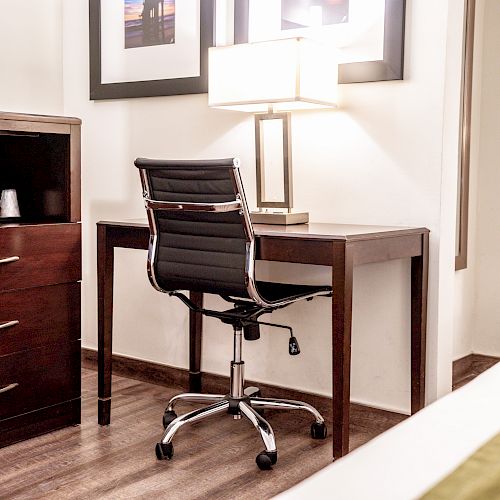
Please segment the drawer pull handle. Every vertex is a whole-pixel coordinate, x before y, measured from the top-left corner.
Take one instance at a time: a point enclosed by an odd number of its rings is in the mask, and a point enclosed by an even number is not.
[[[0,388],[0,394],[3,393],[5,393],[15,388],[20,385],[18,383],[15,383],[8,385],[2,388]]]
[[[18,261],[21,258],[18,256],[11,256],[13,257],[3,258],[5,259],[0,259],[0,264],[4,264]]]
[[[12,320],[14,321],[10,321],[3,323],[0,324],[0,330],[2,329],[6,329],[14,326],[19,324],[19,320]]]

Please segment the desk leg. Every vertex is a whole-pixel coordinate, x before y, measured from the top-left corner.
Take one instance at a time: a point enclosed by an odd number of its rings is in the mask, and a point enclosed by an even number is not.
[[[189,315],[190,348],[189,353],[189,392],[197,393],[201,392],[201,360],[202,338],[202,314],[194,312],[190,310]],[[195,303],[198,307],[203,307],[203,293],[190,291],[190,300]]]
[[[109,425],[110,421],[111,401],[111,381],[112,359],[112,327],[113,291],[114,248],[108,240],[107,228],[103,225],[97,225],[97,270],[98,292],[98,423],[101,425]]]
[[[346,243],[333,243],[333,252],[332,281],[333,292],[332,309],[332,352],[333,394],[333,459],[339,458],[349,453],[349,424],[351,352],[352,299],[353,269],[353,258]]]
[[[425,406],[425,373],[426,351],[426,328],[427,310],[428,266],[429,236],[427,233],[422,235],[422,255],[416,257],[412,257],[411,262],[411,414],[414,414]]]

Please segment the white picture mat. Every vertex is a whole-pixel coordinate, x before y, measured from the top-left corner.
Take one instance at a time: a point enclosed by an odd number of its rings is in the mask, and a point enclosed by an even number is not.
[[[234,42],[234,0],[215,0],[215,23],[216,27],[215,38],[215,45],[218,46],[232,45]]]
[[[124,18],[124,0],[103,0],[101,4],[101,84],[195,77],[200,77],[200,5],[199,0],[177,0],[175,8],[175,43],[135,48],[125,49]]]
[[[281,0],[250,0],[249,15],[248,42],[251,42],[301,36],[318,40],[328,44],[335,48],[339,63],[383,60],[384,43],[385,0],[350,0],[348,22],[314,28],[309,28],[281,30]]]

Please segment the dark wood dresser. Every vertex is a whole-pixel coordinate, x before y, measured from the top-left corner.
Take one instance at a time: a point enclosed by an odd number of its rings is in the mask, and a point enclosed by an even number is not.
[[[80,361],[81,302],[80,297],[81,262],[80,185],[80,120],[75,118],[4,113],[0,112],[0,190],[15,189],[20,213],[20,217],[10,217],[0,205],[0,318],[0,447],[63,427],[80,423],[81,368]]]

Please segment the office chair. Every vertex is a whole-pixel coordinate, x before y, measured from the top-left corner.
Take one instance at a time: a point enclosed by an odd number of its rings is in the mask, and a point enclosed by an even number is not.
[[[258,388],[244,388],[242,349],[242,335],[248,340],[257,340],[260,335],[259,324],[286,328],[290,333],[289,354],[298,354],[300,349],[290,327],[259,321],[260,316],[303,299],[331,295],[331,287],[274,283],[255,280],[255,238],[239,172],[239,161],[235,159],[192,161],[155,160],[139,158],[134,161],[140,172],[150,229],[148,261],[148,276],[155,289],[178,298],[192,310],[214,318],[232,326],[234,331],[233,359],[230,364],[230,386],[228,395],[186,393],[175,396],[169,402],[163,418],[165,431],[155,450],[158,459],[172,459],[174,451],[172,441],[177,431],[185,425],[224,412],[239,420],[243,415],[256,427],[264,443],[265,450],[258,454],[256,461],[260,470],[270,469],[277,461],[277,452],[273,430],[261,414],[264,409],[306,410],[316,419],[311,425],[311,436],[315,439],[325,439],[327,431],[323,417],[315,408],[304,402],[260,397]],[[198,307],[184,294],[183,290],[216,294],[232,305],[228,310],[216,311]],[[178,417],[173,408],[181,401],[204,403],[209,405]]]

